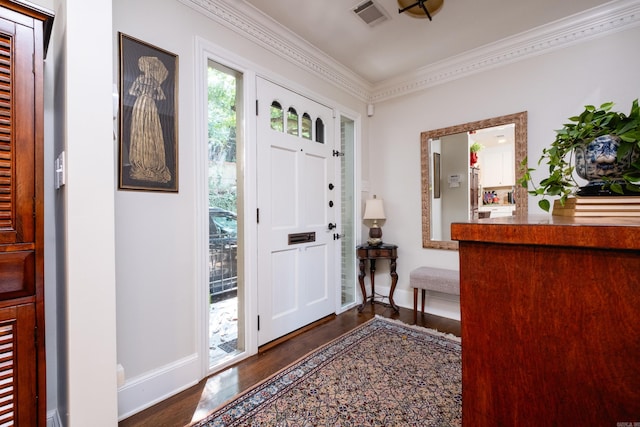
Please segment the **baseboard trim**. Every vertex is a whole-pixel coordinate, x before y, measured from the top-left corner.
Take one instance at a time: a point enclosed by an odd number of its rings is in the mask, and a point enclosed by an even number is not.
[[[460,321],[461,318],[460,311],[460,300],[459,296],[433,291],[427,291],[427,295],[425,307],[425,313]],[[397,305],[408,309],[413,310],[413,288],[408,290],[402,289],[396,289],[394,293],[394,301]],[[376,294],[388,295],[389,288],[376,286]]]
[[[197,354],[193,354],[149,373],[125,381],[124,385],[118,389],[118,420],[120,421],[154,405],[198,383],[201,372],[201,361]]]

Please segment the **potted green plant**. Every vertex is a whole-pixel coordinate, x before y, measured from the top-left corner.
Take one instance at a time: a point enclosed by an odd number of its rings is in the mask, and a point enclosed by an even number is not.
[[[612,111],[613,102],[604,103],[598,108],[591,105],[586,105],[582,114],[569,118],[571,123],[564,124],[562,128],[556,131],[556,137],[549,147],[544,148],[537,165],[548,164],[548,176],[540,181],[538,187],[533,183],[530,173],[536,169],[527,169],[527,160],[522,161],[523,176],[517,181],[526,188],[533,187],[528,193],[543,198],[537,203],[544,211],[549,211],[551,204],[547,197],[560,196],[560,201],[563,205],[568,197],[573,195],[586,196],[619,195],[631,194],[640,196],[640,109],[636,98],[632,104],[631,112],[627,115],[620,112]],[[580,188],[574,177],[574,172],[579,176],[588,180],[588,184]]]

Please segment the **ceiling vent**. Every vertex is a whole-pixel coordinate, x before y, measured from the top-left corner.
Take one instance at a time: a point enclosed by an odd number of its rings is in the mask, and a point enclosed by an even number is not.
[[[372,0],[365,1],[367,2],[362,3],[356,7],[353,11],[356,15],[362,19],[365,23],[371,26],[375,25],[388,19],[382,8],[375,4]]]

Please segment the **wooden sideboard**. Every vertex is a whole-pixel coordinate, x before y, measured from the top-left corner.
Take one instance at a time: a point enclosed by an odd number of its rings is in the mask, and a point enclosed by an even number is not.
[[[463,404],[463,426],[613,426],[640,423],[640,218],[577,218],[542,216],[525,216],[474,221],[452,224],[452,239],[459,241],[461,301]]]

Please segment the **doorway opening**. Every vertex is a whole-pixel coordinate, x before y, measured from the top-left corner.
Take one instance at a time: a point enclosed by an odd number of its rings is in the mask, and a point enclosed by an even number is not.
[[[238,124],[242,122],[242,93],[242,74],[219,63],[209,60],[207,75],[207,99],[208,169],[207,173],[208,187],[209,248],[208,255],[209,283],[209,369],[224,363],[245,350],[243,314],[242,312],[244,291],[242,272],[243,249],[242,245],[243,225],[241,210],[242,175],[238,160],[242,152],[242,134]]]

